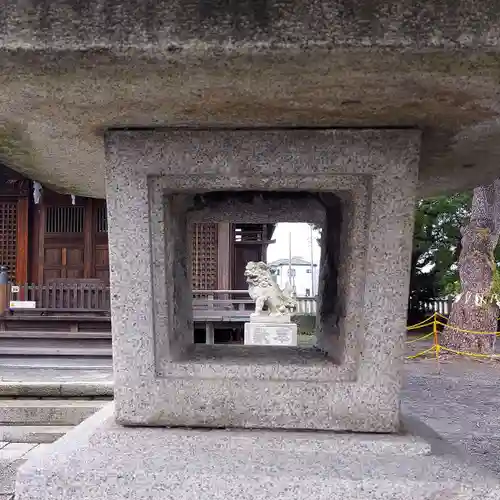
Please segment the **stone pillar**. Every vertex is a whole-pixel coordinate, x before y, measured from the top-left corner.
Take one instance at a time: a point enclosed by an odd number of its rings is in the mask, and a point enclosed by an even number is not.
[[[188,262],[189,252],[186,207],[189,198],[185,196],[164,195],[165,190],[155,178],[149,178],[125,162],[112,161],[107,164],[107,201],[109,225],[111,304],[113,340],[113,357],[115,381],[115,398],[117,409],[117,419],[127,420],[127,414],[133,413],[134,399],[138,387],[154,383],[157,373],[155,354],[159,349],[168,360],[180,359],[193,344],[192,309],[192,293]]]
[[[163,224],[165,236],[164,244],[165,260],[165,282],[154,280],[155,294],[161,294],[161,289],[166,288],[166,307],[168,311],[168,325],[166,331],[158,330],[156,335],[158,339],[162,338],[167,341],[168,349],[171,360],[181,359],[193,345],[192,287],[189,262],[191,242],[188,238],[188,229],[186,213],[190,200],[190,196],[174,195],[164,196],[164,209],[165,219]]]
[[[410,261],[413,229],[415,177],[398,175],[396,169],[386,171],[385,175],[373,176],[360,183],[347,193],[322,195],[321,199],[325,208],[326,220],[322,234],[321,247],[322,251],[317,320],[317,345],[340,365],[353,367],[359,390],[355,397],[385,413],[386,423],[395,431],[399,425],[399,395],[401,384],[401,361],[403,356],[410,273]],[[362,332],[358,337],[354,334],[358,329]]]
[[[150,216],[159,217],[161,210],[157,200],[151,197],[146,174],[132,170],[132,166],[122,162],[113,162],[107,165],[107,199],[111,300],[111,311],[113,342],[113,355],[115,386],[115,398],[119,401],[126,399],[136,390],[130,386],[129,376],[132,369],[144,380],[154,380],[154,344],[150,335],[135,335],[139,328],[143,332],[152,332],[154,328],[154,309],[152,291],[152,275],[155,271],[150,249]],[[124,344],[127,334],[135,346],[133,350],[127,348]],[[121,405],[122,411],[126,414],[128,405]]]
[[[338,342],[340,336],[339,325],[341,313],[341,293],[339,279],[340,256],[341,246],[341,238],[348,238],[347,234],[342,234],[342,222],[343,212],[341,199],[333,193],[325,193],[320,196],[325,210],[325,222],[321,232],[320,246],[321,250],[319,279],[318,288],[316,328],[317,346],[340,362],[340,347]]]
[[[113,325],[116,378],[116,417],[124,425],[299,428],[391,432],[399,430],[400,362],[403,352],[412,231],[413,203],[418,165],[418,131],[248,132],[130,132],[115,132],[108,138],[111,269],[113,292]],[[187,274],[189,249],[186,244],[186,214],[198,209],[191,202],[194,193],[240,193],[244,191],[315,192],[327,215],[325,248],[328,280],[323,279],[320,338],[329,354],[294,348],[192,344],[191,290]],[[255,160],[253,151],[263,148],[270,153],[266,163]],[[188,157],[193,140],[197,145],[196,159]],[[294,143],[294,155],[290,157],[286,144]],[[232,145],[230,155],[223,147],[229,140]]]
[[[215,338],[214,325],[211,321],[206,323],[205,331],[206,335],[205,342],[207,345],[211,345],[215,344]]]

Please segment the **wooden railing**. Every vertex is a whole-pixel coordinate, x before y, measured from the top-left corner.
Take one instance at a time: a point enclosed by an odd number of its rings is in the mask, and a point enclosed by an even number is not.
[[[76,310],[97,311],[110,310],[110,287],[102,283],[88,281],[88,282],[76,280],[72,283],[58,283],[43,285],[8,285],[8,301],[31,301],[35,303],[37,309],[65,310]],[[254,309],[254,301],[250,299],[247,290],[194,290],[193,295],[193,308],[195,312],[195,316],[202,311],[209,312],[216,312],[235,317],[247,317]],[[316,299],[312,297],[297,297],[298,306],[296,314],[307,315],[316,315]]]
[[[79,281],[76,280],[72,283],[57,283],[41,285],[32,285],[28,284],[20,285],[9,285],[9,304],[12,301],[35,302],[37,309],[72,310],[78,311],[89,310],[110,311],[110,294],[109,287],[102,283]]]

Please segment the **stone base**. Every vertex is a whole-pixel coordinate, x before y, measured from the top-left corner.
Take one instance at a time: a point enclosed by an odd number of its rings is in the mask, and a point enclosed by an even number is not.
[[[431,448],[425,441],[409,436],[272,431],[224,430],[205,431],[185,429],[129,428],[116,426],[111,405],[99,412],[22,466],[17,475],[16,500],[121,500],[126,498],[154,500],[223,500],[236,497],[241,500],[275,499],[362,500],[386,499],[399,500],[450,498],[464,500],[500,500],[500,486],[497,480],[480,471],[454,459],[430,454]]]
[[[275,315],[271,315],[265,312],[260,314],[254,313],[250,314],[250,323],[279,324],[291,324],[291,314]]]
[[[297,346],[297,326],[295,323],[285,322],[279,317],[269,317],[269,321],[264,322],[260,321],[258,322],[252,317],[250,323],[245,323],[244,330],[244,345],[251,345],[288,346]]]

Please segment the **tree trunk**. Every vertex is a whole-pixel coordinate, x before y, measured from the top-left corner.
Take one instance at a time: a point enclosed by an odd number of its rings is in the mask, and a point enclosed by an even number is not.
[[[496,266],[493,254],[497,244],[499,235],[498,231],[500,196],[500,182],[496,180],[494,184],[478,187],[474,191],[470,221],[462,229],[461,250],[458,265],[461,287],[461,293],[453,304],[448,323],[443,332],[441,343],[443,347],[457,351],[490,354],[494,354],[496,336],[492,334],[472,334],[452,329],[455,327],[464,330],[480,332],[493,332],[497,331],[498,306],[491,296]]]

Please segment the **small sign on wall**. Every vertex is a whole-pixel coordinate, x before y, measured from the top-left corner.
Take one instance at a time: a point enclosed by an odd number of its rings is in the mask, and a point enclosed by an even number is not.
[[[9,304],[9,308],[12,309],[27,309],[36,308],[36,301],[10,301]]]

